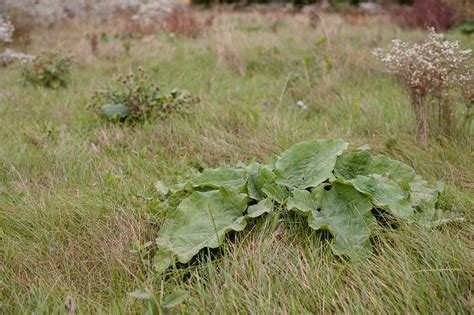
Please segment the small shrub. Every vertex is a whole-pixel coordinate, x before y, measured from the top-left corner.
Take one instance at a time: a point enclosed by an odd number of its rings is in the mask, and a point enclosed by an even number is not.
[[[131,73],[124,77],[119,75],[118,83],[103,90],[97,90],[93,96],[91,107],[96,110],[98,114],[106,119],[114,122],[137,121],[143,121],[149,118],[153,117],[166,118],[171,112],[184,111],[190,107],[189,106],[197,103],[199,99],[191,96],[188,92],[174,90],[166,94],[162,93],[160,89],[155,83],[150,80],[148,76],[142,68],[138,68],[138,74]]]
[[[417,133],[423,141],[427,141],[431,129],[438,127],[446,134],[452,133],[460,124],[456,124],[455,109],[455,103],[450,92],[454,89],[463,89],[467,91],[468,82],[472,81],[473,74],[470,68],[470,63],[471,50],[462,50],[457,42],[451,42],[443,39],[443,35],[437,33],[431,28],[428,35],[423,42],[415,44],[405,43],[398,39],[392,41],[392,45],[387,52],[379,48],[374,51],[374,55],[382,61],[390,74],[394,76],[403,86],[409,95],[417,124]],[[437,118],[430,127],[430,117],[433,113]]]
[[[48,88],[56,89],[61,87],[66,88],[70,80],[70,68],[73,62],[73,58],[69,56],[65,56],[58,53],[44,52],[30,62],[23,65],[22,75],[24,84],[28,84],[39,85]]]

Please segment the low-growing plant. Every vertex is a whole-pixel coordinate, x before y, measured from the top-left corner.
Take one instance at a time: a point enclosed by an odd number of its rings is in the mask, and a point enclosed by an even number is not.
[[[266,165],[254,162],[248,165],[207,169],[186,181],[181,182],[168,188],[159,181],[156,186],[158,193],[167,197],[181,196],[181,202],[175,207],[170,206],[170,215],[158,232],[156,243],[158,247],[154,259],[154,265],[157,272],[162,272],[177,262],[187,263],[204,248],[215,248],[221,246],[227,233],[243,231],[250,221],[267,213],[281,211],[282,215],[294,213],[316,232],[329,235],[329,247],[336,256],[354,258],[369,254],[372,249],[371,240],[383,226],[396,227],[398,223],[416,224],[429,229],[448,222],[459,219],[451,214],[437,209],[437,202],[441,187],[432,188],[407,165],[384,156],[371,153],[366,147],[347,152],[347,143],[340,139],[327,139],[296,144],[279,156],[273,156]]]
[[[473,73],[470,69],[472,65],[471,59],[471,50],[462,50],[458,42],[444,40],[443,35],[435,32],[434,29],[430,29],[427,38],[420,43],[410,44],[397,39],[393,40],[391,46],[387,51],[377,48],[373,53],[385,66],[388,72],[398,80],[408,93],[415,116],[417,124],[416,130],[419,137],[426,142],[432,131],[437,130],[441,131],[445,134],[453,134],[462,125],[456,115],[456,104],[452,96],[453,91],[466,88],[467,82],[472,82]]]
[[[157,84],[151,80],[147,73],[141,68],[135,73],[131,73],[126,76],[119,76],[117,83],[108,87],[104,90],[98,90],[94,93],[90,107],[94,109],[103,117],[111,121],[117,122],[132,121],[141,121],[155,117],[164,118],[173,112],[188,110],[191,106],[197,103],[199,99],[190,95],[188,92],[175,89],[168,93],[163,93]]]
[[[30,62],[24,64],[21,74],[23,79],[23,84],[30,84],[42,86],[48,88],[56,89],[61,87],[66,88],[71,78],[70,73],[70,68],[73,62],[73,58],[71,56],[63,55],[59,53],[47,52],[43,52]]]
[[[468,21],[459,26],[459,28],[458,28],[461,33],[468,35],[474,34],[474,20],[470,21]]]

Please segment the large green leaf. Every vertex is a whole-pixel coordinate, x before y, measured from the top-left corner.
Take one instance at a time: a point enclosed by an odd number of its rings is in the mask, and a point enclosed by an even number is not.
[[[274,169],[275,171],[276,164],[278,160],[280,157],[278,155],[274,154],[272,154],[268,160],[267,163],[268,168],[273,171]]]
[[[373,204],[376,206],[387,210],[396,217],[404,219],[410,219],[413,217],[414,211],[409,202],[407,194],[400,187],[397,183],[390,179],[376,174],[368,176],[363,176],[359,175],[354,179],[350,181],[358,191],[368,195],[371,199]]]
[[[354,179],[359,175],[366,176],[373,174],[381,175],[389,178],[397,182],[405,191],[409,191],[409,184],[415,177],[414,170],[409,166],[401,162],[393,160],[383,155],[375,155],[366,150],[355,150],[351,152],[345,153],[338,157],[334,170],[335,177],[342,177],[347,180]]]
[[[259,217],[265,213],[269,213],[273,211],[273,204],[270,199],[263,199],[256,204],[248,207],[247,214],[248,212],[248,217],[253,218]]]
[[[287,199],[290,195],[290,193],[287,188],[287,187],[281,184],[271,183],[273,184],[265,184],[262,189],[262,190],[268,197],[268,198],[281,204],[284,204]]]
[[[435,209],[435,205],[438,198],[439,191],[441,190],[441,187],[429,188],[427,182],[419,177],[418,176],[415,180],[409,183],[410,189],[410,198],[412,206],[416,208],[418,211],[423,212],[429,210]]]
[[[131,112],[130,108],[120,103],[116,103],[118,104],[109,104],[103,105],[100,109],[101,114],[107,119],[112,120],[121,120],[127,118]]]
[[[267,166],[254,162],[247,167],[248,179],[247,187],[249,196],[253,199],[257,200],[261,200],[266,198],[266,194],[262,190],[265,185],[274,183],[275,179],[275,175]]]
[[[431,229],[445,224],[464,221],[464,219],[461,215],[451,212],[444,211],[440,209],[433,208],[423,212],[419,212],[415,214],[416,222],[421,226],[428,229]]]
[[[320,199],[319,195],[320,191],[317,189],[315,189],[311,192],[307,190],[302,190],[296,189],[292,191],[292,196],[288,198],[287,205],[288,209],[292,210],[296,209],[305,213],[309,213],[312,211],[317,211],[320,207]]]
[[[241,189],[245,184],[247,179],[247,174],[244,169],[237,167],[232,167],[225,166],[213,169],[206,169],[201,173],[196,174],[189,180],[185,180],[181,179],[178,183],[169,187],[169,193],[175,194],[184,191],[190,191],[194,188],[210,188],[215,189],[224,186]]]
[[[191,180],[193,187],[209,187],[218,188],[222,186],[234,187],[239,188],[245,184],[246,180],[246,174],[245,170],[239,168],[235,168],[229,167],[224,166],[219,168],[213,169],[206,169],[200,174],[196,176]]]
[[[175,258],[173,252],[165,248],[159,248],[155,253],[154,257],[153,258],[153,266],[156,272],[161,273],[165,271],[167,269],[174,264],[175,260]]]
[[[427,182],[419,177],[417,177],[414,181],[410,183],[410,189],[411,193],[410,198],[412,206],[417,210],[415,217],[418,224],[426,228],[433,228],[454,221],[462,221],[463,218],[453,213],[443,211],[440,209],[436,209],[436,204],[439,194],[442,189],[442,185],[438,184],[437,187],[431,188],[429,187]]]
[[[332,176],[332,172],[336,163],[336,159],[347,147],[347,143],[339,139],[330,139],[326,140],[319,140],[295,144],[288,150],[283,153],[276,163],[276,167],[275,172],[277,176],[276,182],[294,189],[304,189],[317,186]]]
[[[376,221],[371,212],[372,206],[367,196],[357,191],[352,185],[340,182],[334,182],[332,185],[324,184],[314,189],[310,192],[300,191],[294,191],[293,196],[288,201],[288,207],[294,209],[299,210],[309,215],[308,220],[308,225],[315,230],[327,230],[332,234],[333,238],[331,245],[333,252],[338,255],[345,255],[352,257],[371,250],[370,237],[374,230]]]
[[[155,261],[155,267],[158,272],[161,272],[171,265],[175,259],[182,263],[186,263],[202,249],[207,247],[211,248],[215,248],[222,244],[225,234],[231,231],[242,231],[246,225],[246,218],[243,214],[247,207],[248,198],[245,194],[241,194],[236,190],[225,187],[219,189],[205,192],[194,192],[187,198],[183,200],[172,214],[165,222],[158,233],[156,241],[159,249],[159,253],[158,257]]]

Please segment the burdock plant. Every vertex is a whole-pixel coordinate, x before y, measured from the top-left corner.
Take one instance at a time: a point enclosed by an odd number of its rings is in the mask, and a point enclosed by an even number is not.
[[[99,115],[108,120],[115,122],[132,122],[143,121],[153,117],[166,118],[171,112],[184,111],[199,102],[199,98],[192,96],[188,92],[175,89],[168,93],[163,93],[160,88],[145,72],[140,66],[135,74],[132,72],[125,76],[120,75],[116,83],[108,86],[105,90],[96,90],[92,98],[92,102],[89,107],[95,109]]]

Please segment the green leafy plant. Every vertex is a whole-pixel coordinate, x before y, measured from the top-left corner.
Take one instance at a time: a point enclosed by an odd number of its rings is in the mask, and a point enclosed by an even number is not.
[[[465,22],[458,27],[456,28],[463,34],[470,35],[474,33],[474,20],[470,20]]]
[[[70,68],[73,62],[73,58],[70,56],[66,56],[59,53],[48,52],[44,52],[30,62],[24,64],[21,74],[23,79],[23,84],[32,84],[54,89],[67,87],[70,80]]]
[[[104,90],[99,90],[94,93],[90,107],[94,108],[101,116],[111,121],[119,122],[130,121],[142,121],[152,117],[157,117],[164,118],[173,112],[186,110],[192,105],[197,103],[199,99],[190,95],[187,91],[173,90],[168,93],[162,93],[159,87],[152,81],[142,68],[138,68],[137,73],[131,73],[124,77],[120,76],[118,80],[118,84],[113,85]]]
[[[319,232],[326,231],[331,235],[330,248],[335,255],[354,258],[371,252],[371,238],[375,236],[378,230],[377,226],[389,222],[404,222],[430,228],[457,219],[452,214],[436,209],[436,204],[441,187],[432,188],[407,165],[384,156],[373,154],[364,147],[347,152],[348,144],[340,139],[327,139],[296,144],[279,156],[273,156],[267,164],[253,162],[248,165],[207,169],[190,179],[167,188],[160,182],[159,193],[169,197],[181,194],[185,196],[160,229],[156,237],[157,251],[153,260],[156,272],[163,272],[176,262],[187,263],[203,248],[216,248],[222,244],[227,233],[242,231],[252,219],[274,211],[295,212],[306,218],[309,227]]]

